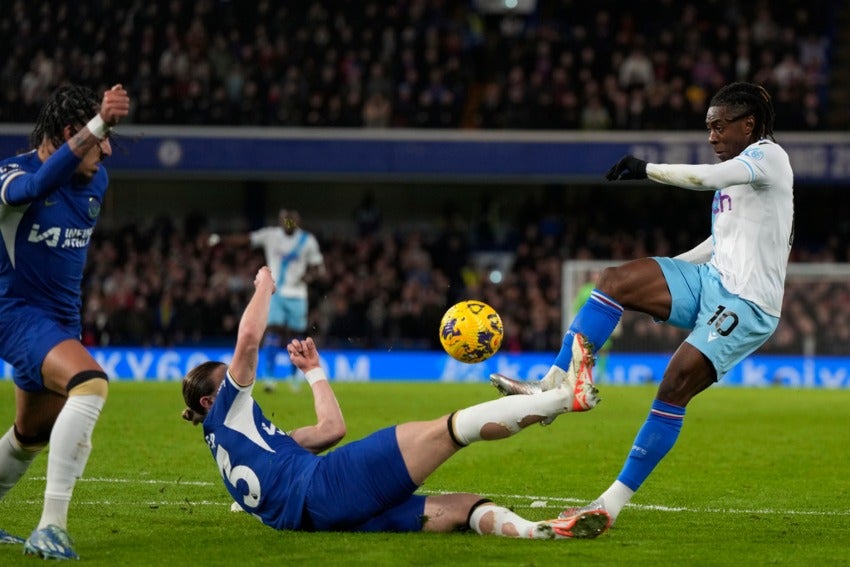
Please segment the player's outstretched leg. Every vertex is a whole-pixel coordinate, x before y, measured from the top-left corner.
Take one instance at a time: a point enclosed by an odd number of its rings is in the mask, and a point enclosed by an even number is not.
[[[598,402],[597,391],[589,381],[570,389],[564,385],[550,390],[529,396],[512,396],[489,401],[454,412],[450,417],[450,435],[458,445],[465,446],[475,441],[500,439],[514,434],[531,423],[547,421],[551,423],[559,414],[575,411],[586,411],[593,408]]]
[[[595,511],[577,515],[573,518],[538,521],[527,520],[508,509],[489,502],[476,506],[470,514],[469,519],[469,526],[479,534],[526,539],[588,539],[597,537],[605,531],[610,523],[608,515],[603,511]]]
[[[596,395],[596,389],[593,384],[593,375],[592,371],[595,360],[591,343],[581,334],[576,334],[573,341],[573,356],[568,369],[564,371],[554,365],[544,378],[537,382],[526,382],[512,379],[500,374],[495,373],[490,376],[491,381],[497,389],[505,395],[530,394],[546,391],[562,386],[572,390],[574,394],[571,412],[587,411],[595,407],[599,400]],[[549,424],[553,420],[544,420],[542,424]]]

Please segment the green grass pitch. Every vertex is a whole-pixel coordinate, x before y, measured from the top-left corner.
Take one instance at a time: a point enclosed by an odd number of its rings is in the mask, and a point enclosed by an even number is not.
[[[94,436],[94,449],[83,479],[77,484],[68,524],[81,559],[88,565],[550,565],[590,563],[596,565],[850,565],[850,410],[850,391],[712,388],[692,401],[679,442],[632,501],[609,532],[596,540],[521,541],[464,534],[319,534],[276,532],[245,514],[230,513],[230,501],[198,428],[180,419],[182,406],[179,383],[115,382]],[[424,493],[463,491],[482,493],[534,520],[555,516],[562,507],[593,499],[613,481],[654,396],[654,387],[603,387],[603,403],[591,413],[561,416],[551,427],[534,426],[508,440],[476,444],[459,453],[432,476],[423,488]],[[438,417],[454,409],[497,397],[487,384],[378,383],[368,384],[334,383],[353,440],[387,424]],[[25,477],[0,503],[0,527],[26,537],[40,516],[46,459],[42,454]],[[256,398],[279,427],[290,429],[311,419],[312,400],[306,384],[296,391],[283,383],[274,394],[257,391]],[[13,418],[13,388],[9,381],[0,382],[0,422],[4,431]],[[0,565],[33,565],[36,559],[23,557],[20,546],[1,545]]]

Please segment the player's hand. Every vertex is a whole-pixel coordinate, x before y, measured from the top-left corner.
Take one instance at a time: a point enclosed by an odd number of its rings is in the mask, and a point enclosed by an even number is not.
[[[639,159],[631,155],[626,155],[610,168],[605,177],[608,181],[623,180],[631,180],[646,179],[647,175],[646,170],[647,162]]]
[[[291,362],[300,370],[305,373],[320,366],[319,361],[318,351],[312,338],[308,337],[302,340],[294,339],[287,345],[287,349]]]
[[[109,90],[105,91],[100,108],[100,115],[108,127],[115,126],[120,120],[129,114],[130,104],[130,98],[127,92],[122,85],[117,84]]]
[[[267,266],[262,266],[256,274],[254,282],[255,290],[268,289],[270,293],[274,292],[276,287],[269,267]]]

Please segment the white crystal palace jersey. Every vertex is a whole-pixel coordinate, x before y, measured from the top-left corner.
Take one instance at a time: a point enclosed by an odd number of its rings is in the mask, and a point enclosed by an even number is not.
[[[771,316],[780,317],[788,259],[793,237],[793,173],[787,153],[777,144],[768,140],[761,140],[749,146],[735,158],[713,165],[647,164],[647,176],[655,181],[690,189],[715,190],[712,211],[713,254],[710,261],[719,271],[724,287],[729,291],[756,304]]]
[[[277,292],[281,297],[298,298],[307,298],[308,294],[307,286],[303,279],[308,266],[317,266],[323,264],[323,258],[316,238],[310,233],[299,228],[291,235],[286,234],[282,227],[266,227],[250,233],[251,245],[256,248],[263,247],[266,263],[270,268],[276,284]]]

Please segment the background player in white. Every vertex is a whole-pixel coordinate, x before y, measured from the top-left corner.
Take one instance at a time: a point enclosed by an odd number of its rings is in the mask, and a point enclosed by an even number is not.
[[[14,425],[0,439],[0,499],[17,483],[38,453],[50,442],[44,503],[40,522],[24,544],[25,553],[53,559],[77,559],[67,532],[67,514],[76,480],[82,475],[91,450],[91,435],[108,393],[108,376],[80,342],[81,281],[90,240],[109,181],[100,163],[112,153],[109,137],[110,128],[129,113],[130,96],[119,84],[104,93],[101,101],[89,88],[69,84],[53,93],[41,110],[31,137],[32,151],[0,162],[0,357],[14,367],[16,413]],[[23,543],[22,539],[0,530],[0,542]]]
[[[649,164],[632,156],[625,156],[606,173],[609,180],[646,179],[694,190],[715,191],[712,209],[712,235],[702,243],[675,258],[644,258],[602,271],[590,298],[572,323],[561,350],[548,374],[538,383],[521,383],[496,374],[491,380],[504,394],[527,393],[551,388],[562,381],[571,365],[583,367],[592,365],[594,350],[608,338],[625,308],[646,313],[657,320],[693,330],[671,358],[646,421],[635,440],[618,479],[596,500],[582,509],[605,509],[613,520],[677,440],[689,401],[768,340],[778,325],[789,253],[793,237],[793,174],[787,154],[773,139],[774,112],[769,94],[759,85],[735,82],[719,90],[712,99],[706,117],[708,139],[721,163],[710,165]],[[573,515],[577,509],[567,509],[564,514]]]
[[[229,245],[247,245],[263,249],[266,264],[271,269],[277,291],[271,302],[268,323],[268,330],[264,339],[265,377],[270,378],[274,377],[275,360],[285,344],[296,335],[304,336],[308,328],[309,296],[308,285],[324,274],[324,260],[317,240],[313,234],[300,227],[301,220],[298,211],[282,208],[279,212],[279,225],[261,228],[248,234],[227,235],[223,238],[214,234],[210,239],[212,245],[222,241]],[[294,375],[294,366],[290,374]]]
[[[446,532],[470,527],[479,533],[524,538],[546,539],[558,537],[591,538],[601,534],[610,522],[606,512],[593,510],[562,519],[531,522],[477,495],[465,493],[425,496],[413,494],[429,475],[450,457],[471,442],[506,438],[545,418],[552,419],[563,412],[591,410],[597,401],[591,384],[582,377],[537,395],[503,398],[463,409],[433,421],[413,422],[386,428],[320,456],[321,452],[337,444],[345,434],[345,424],[339,406],[320,363],[313,339],[292,340],[287,348],[292,361],[302,370],[313,392],[317,423],[286,433],[266,418],[252,397],[261,338],[265,330],[269,303],[275,289],[270,270],[265,266],[256,274],[255,291],[240,321],[237,341],[231,363],[206,362],[191,370],[183,380],[184,418],[196,424],[202,422],[205,439],[230,494],[242,508],[275,529],[318,531],[419,531]]]

